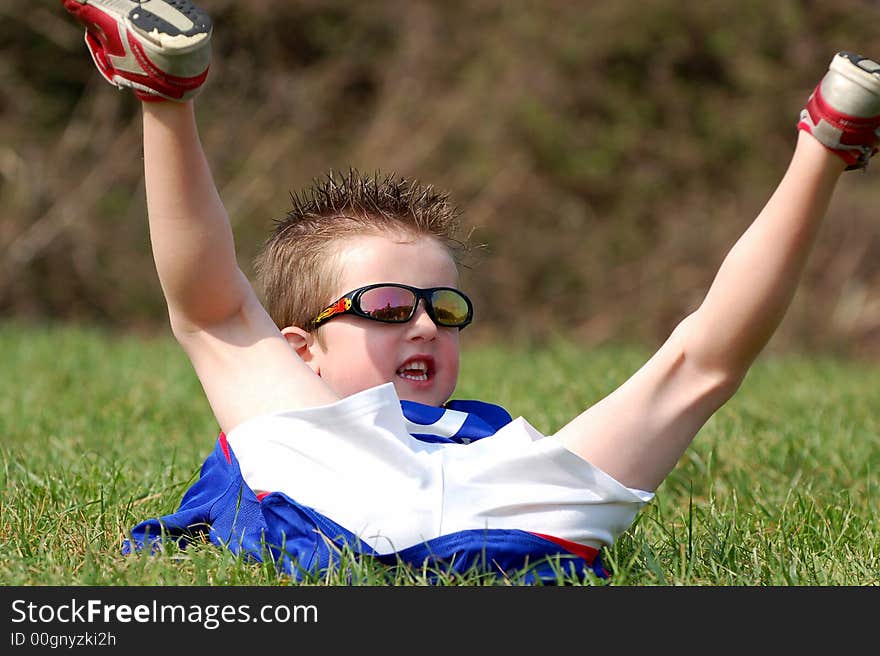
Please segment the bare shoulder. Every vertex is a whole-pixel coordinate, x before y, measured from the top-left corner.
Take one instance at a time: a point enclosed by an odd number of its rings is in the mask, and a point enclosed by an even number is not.
[[[188,355],[222,430],[228,432],[243,421],[265,413],[323,405],[335,401],[339,398],[294,351],[254,295],[250,294],[239,311],[217,322],[206,325],[186,325],[172,320],[172,327],[176,338]]]
[[[710,416],[732,396],[741,381],[731,379],[725,374],[707,369],[694,361],[687,349],[686,319],[647,362],[617,389],[562,427],[556,434],[568,448],[629,487],[652,491],[662,482]]]

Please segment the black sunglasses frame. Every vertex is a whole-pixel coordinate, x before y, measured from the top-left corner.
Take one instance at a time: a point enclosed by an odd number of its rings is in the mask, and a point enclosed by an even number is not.
[[[318,314],[312,323],[314,329],[335,317],[350,314],[374,321],[395,324],[405,323],[411,320],[415,314],[420,301],[424,301],[426,312],[435,324],[440,327],[450,327],[462,329],[473,321],[473,305],[468,296],[456,288],[443,286],[439,287],[420,288],[398,283],[376,283],[358,288],[345,294]],[[393,319],[384,319],[373,316],[361,309],[360,300],[363,294],[373,289],[384,287],[393,287],[407,290],[414,294],[415,301],[409,314],[406,318],[397,320]],[[467,306],[467,317],[463,323],[450,325],[439,322],[431,298],[437,291],[451,291],[463,298]]]

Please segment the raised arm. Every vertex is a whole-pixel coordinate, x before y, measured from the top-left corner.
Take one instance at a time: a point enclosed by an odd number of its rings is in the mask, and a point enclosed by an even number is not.
[[[706,420],[733,395],[753,362],[777,328],[791,302],[839,176],[847,168],[862,168],[877,150],[880,127],[880,64],[848,53],[839,53],[802,113],[795,153],[780,183],[761,212],[725,258],[701,306],[679,324],[655,355],[623,385],[558,431],[557,436],[567,447],[629,486],[651,491],[667,476]]]

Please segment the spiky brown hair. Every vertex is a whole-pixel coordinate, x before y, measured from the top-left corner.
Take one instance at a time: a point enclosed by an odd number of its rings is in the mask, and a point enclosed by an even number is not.
[[[365,175],[354,169],[343,175],[330,171],[323,179],[315,179],[312,186],[298,193],[291,193],[292,206],[285,217],[275,221],[275,226],[255,262],[257,277],[266,309],[278,327],[295,326],[312,331],[314,317],[333,300],[341,272],[332,266],[340,240],[355,236],[392,233],[415,237],[433,237],[446,247],[459,267],[468,245],[457,238],[460,212],[450,201],[447,194],[413,180],[382,174]]]

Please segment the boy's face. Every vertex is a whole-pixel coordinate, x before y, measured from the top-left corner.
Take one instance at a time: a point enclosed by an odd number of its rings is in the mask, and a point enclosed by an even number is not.
[[[407,323],[387,324],[351,315],[337,316],[322,326],[324,346],[312,341],[310,364],[338,395],[346,396],[386,382],[393,382],[399,398],[437,406],[448,400],[454,391],[459,371],[459,329],[435,326],[421,301],[413,318]],[[432,237],[414,238],[390,234],[352,237],[341,243],[337,262],[341,275],[334,299],[365,285],[384,282],[405,284],[416,287],[458,286],[457,267],[445,247]]]

